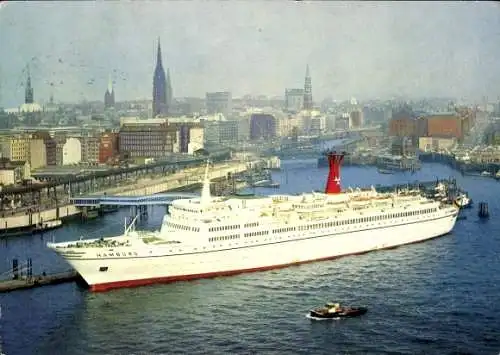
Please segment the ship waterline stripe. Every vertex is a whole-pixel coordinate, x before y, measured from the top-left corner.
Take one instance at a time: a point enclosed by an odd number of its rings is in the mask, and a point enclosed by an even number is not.
[[[237,275],[246,273],[259,272],[279,269],[311,263],[337,259],[350,256],[361,255],[376,251],[394,249],[405,245],[416,244],[424,242],[441,237],[450,233],[451,232],[446,233],[429,238],[424,239],[387,247],[371,249],[364,251],[332,256],[283,264],[252,268],[235,270],[219,271],[207,273],[183,275],[179,275],[164,277],[118,281],[88,285],[91,292],[103,292],[114,289],[138,287],[143,286],[165,283],[170,283],[183,281],[187,281]]]
[[[204,250],[192,252],[173,254],[154,255],[113,257],[91,258],[72,257],[66,254],[64,256],[65,259],[70,260],[77,260],[81,261],[86,260],[117,260],[132,259],[155,258],[180,256],[224,252],[232,250],[251,248],[256,248],[271,245],[285,243],[296,242],[319,238],[324,238],[347,234],[353,234],[366,231],[393,228],[404,225],[421,224],[451,217],[455,217],[458,211],[454,211],[454,212],[438,217],[425,220],[421,220],[385,226],[381,226],[374,228],[368,228],[352,231],[347,231],[303,238],[298,238],[258,244],[252,245],[247,245],[229,248],[213,250]],[[61,252],[60,256],[65,252]]]

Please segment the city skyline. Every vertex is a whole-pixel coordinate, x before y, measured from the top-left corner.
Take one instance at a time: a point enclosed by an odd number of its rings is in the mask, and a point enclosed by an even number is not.
[[[316,103],[326,97],[343,100],[353,96],[362,99],[401,96],[451,96],[478,99],[486,96],[495,101],[500,94],[500,67],[494,61],[500,54],[500,7],[495,3],[363,3],[281,2],[260,4],[245,2],[227,3],[209,2],[73,3],[21,3],[4,4],[0,10],[0,36],[2,50],[9,54],[0,58],[0,107],[18,107],[24,100],[26,69],[29,63],[36,102],[48,101],[52,93],[56,101],[101,100],[110,74],[115,82],[116,100],[151,99],[151,78],[154,70],[158,35],[162,40],[163,62],[175,78],[173,89],[178,97],[204,97],[206,92],[231,91],[234,97],[262,94],[282,97],[286,88],[303,87],[304,67],[309,63]]]

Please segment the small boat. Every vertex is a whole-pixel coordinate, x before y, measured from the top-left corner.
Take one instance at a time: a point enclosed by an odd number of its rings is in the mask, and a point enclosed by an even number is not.
[[[461,194],[455,198],[454,203],[455,201],[456,206],[462,209],[465,208],[470,208],[472,205],[472,200],[464,193]]]
[[[309,317],[313,319],[329,319],[350,318],[359,316],[364,314],[369,310],[365,307],[352,307],[342,306],[338,303],[329,302],[323,307],[314,309],[309,312]]]
[[[62,226],[62,221],[58,219],[54,219],[56,220],[50,220],[42,223],[41,221],[37,226],[36,224],[35,231],[38,232],[45,231],[55,229],[61,226]]]
[[[393,170],[381,168],[379,168],[377,169],[379,174],[395,174],[395,171]]]

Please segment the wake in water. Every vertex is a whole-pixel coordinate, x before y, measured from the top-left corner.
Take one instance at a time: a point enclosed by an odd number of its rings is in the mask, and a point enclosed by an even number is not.
[[[322,318],[311,316],[310,314],[306,314],[306,316],[305,317],[311,320],[319,321],[323,321],[328,320],[326,321],[335,320],[341,320],[342,318],[343,317],[327,318]]]

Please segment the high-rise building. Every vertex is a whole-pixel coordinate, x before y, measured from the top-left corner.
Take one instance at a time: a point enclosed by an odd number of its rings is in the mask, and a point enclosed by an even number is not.
[[[293,88],[289,89],[285,89],[285,107],[286,111],[291,112],[300,112],[304,105],[304,89],[300,89]]]
[[[312,86],[310,74],[309,67],[307,64],[306,71],[304,87],[304,99],[303,106],[304,110],[313,110]]]
[[[363,111],[359,110],[360,109],[356,109],[350,112],[350,128],[360,128],[362,127],[364,122],[363,117]]]
[[[263,114],[260,113],[256,114],[252,114],[250,120],[250,140],[267,139],[272,139],[276,137],[276,133],[277,127],[276,120],[274,116],[270,114]]]
[[[232,97],[231,92],[214,92],[210,93],[206,92],[206,106],[208,114],[213,114],[222,113],[228,120],[232,115]]]
[[[174,125],[169,125],[166,119],[156,118],[158,119],[141,120],[137,120],[123,123],[120,127],[118,145],[120,154],[126,154],[131,158],[162,158],[175,151],[175,146],[178,144],[177,139],[178,126]]]
[[[157,57],[156,65],[153,80],[153,117],[164,115],[168,114],[167,97],[167,85],[165,72],[163,68],[162,61],[161,48],[160,41],[158,38]]]

